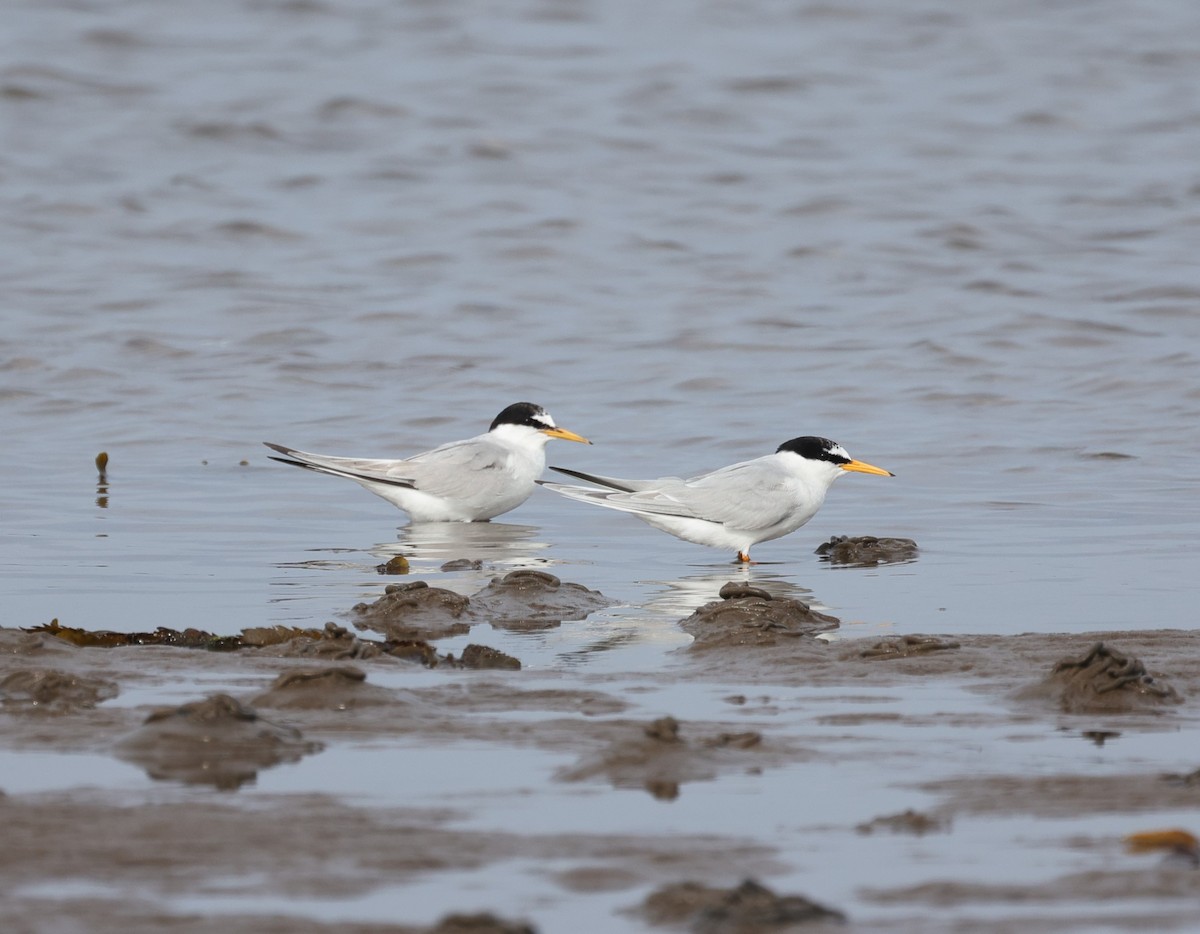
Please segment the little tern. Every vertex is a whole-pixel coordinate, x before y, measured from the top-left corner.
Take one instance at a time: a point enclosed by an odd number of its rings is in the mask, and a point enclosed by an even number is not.
[[[264,441],[264,445],[285,456],[270,459],[339,477],[347,477],[406,512],[413,522],[462,522],[485,521],[513,510],[532,495],[536,480],[545,469],[545,445],[553,438],[591,444],[586,438],[558,426],[545,408],[525,401],[508,406],[496,417],[486,433],[461,441],[451,442],[406,459],[353,458],[312,454]]]
[[[549,469],[592,483],[594,487],[583,487],[548,481],[537,481],[543,486],[569,498],[633,514],[650,525],[686,541],[712,547],[737,549],[737,562],[750,563],[750,546],[785,536],[808,522],[819,511],[831,483],[848,471],[893,477],[891,472],[852,458],[842,446],[826,438],[803,436],[782,443],[774,454],[735,464],[688,479],[668,477],[651,480],[634,480],[606,477],[553,466]]]

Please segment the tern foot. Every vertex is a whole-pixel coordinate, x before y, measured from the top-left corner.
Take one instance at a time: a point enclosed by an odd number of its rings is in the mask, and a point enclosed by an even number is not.
[[[746,566],[756,564],[757,562],[752,561],[748,553],[739,551],[735,560],[736,563]]]

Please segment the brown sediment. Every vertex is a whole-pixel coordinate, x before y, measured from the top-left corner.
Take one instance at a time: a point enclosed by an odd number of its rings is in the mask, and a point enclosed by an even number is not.
[[[204,700],[172,708],[162,708],[151,713],[138,731],[116,743],[115,750],[118,756],[143,768],[151,778],[212,785],[223,790],[231,790],[253,780],[260,770],[319,751],[323,744],[305,740],[298,730],[264,720],[253,710],[227,695],[217,694]]]
[[[845,536],[833,536],[830,540],[818,546],[814,553],[832,565],[848,567],[873,567],[885,564],[908,563],[916,560],[920,551],[912,539],[868,536],[855,537]]]
[[[576,583],[564,582],[553,575],[535,570],[516,570],[500,578],[493,578],[489,584],[471,597],[472,615],[496,628],[521,630],[558,627],[565,620],[584,619],[593,612],[613,604],[612,600],[600,593]]]
[[[836,618],[812,610],[807,604],[795,599],[773,597],[768,591],[740,582],[729,582],[719,592],[720,600],[705,604],[680,623],[681,628],[693,636],[692,649],[726,648],[732,646],[773,646],[784,640],[826,632],[838,627],[839,623]]]
[[[0,679],[0,703],[4,708],[59,713],[81,708],[91,708],[118,695],[118,684],[109,680],[49,669],[23,669],[13,671]]]
[[[362,706],[396,703],[392,692],[366,683],[366,673],[353,665],[319,669],[300,669],[287,672],[278,676],[268,690],[255,696],[250,702],[257,707],[349,710]]]
[[[1115,713],[1160,711],[1165,706],[1182,702],[1174,688],[1149,674],[1141,660],[1098,641],[1081,657],[1064,659],[1058,662],[1042,682],[1023,691],[1021,696],[1028,699],[1045,698],[1067,713]]]
[[[930,652],[951,650],[961,648],[961,643],[930,636],[906,635],[883,640],[860,652],[861,657],[876,659],[886,659],[905,658]]]
[[[352,608],[352,612],[356,627],[383,633],[389,640],[400,641],[434,639],[464,634],[470,631],[471,621],[467,613],[471,601],[467,597],[442,588],[430,587],[425,581],[413,581],[408,583],[388,585],[383,595],[371,604],[361,603]]]
[[[682,882],[662,887],[648,895],[638,912],[652,925],[682,927],[696,934],[767,934],[774,931],[790,931],[797,925],[825,921],[842,922],[844,914],[799,895],[780,896],[754,880],[748,879],[738,886],[730,889],[717,888],[694,882]]]
[[[371,604],[358,604],[353,609],[355,624],[361,629],[371,629],[383,633],[391,640],[426,640],[465,634],[474,623],[487,622],[496,628],[524,630],[558,627],[565,620],[584,619],[593,612],[614,602],[600,593],[575,583],[565,583],[553,575],[536,570],[516,570],[501,578],[494,578],[488,585],[469,597],[419,581],[388,586],[383,596]]]
[[[722,732],[708,728],[686,727],[673,717],[663,717],[647,724],[625,723],[611,725],[611,737],[602,749],[586,755],[575,765],[559,771],[556,776],[559,780],[572,782],[603,778],[615,787],[644,788],[657,798],[670,800],[679,796],[681,786],[689,782],[711,780],[728,771],[759,772],[765,767],[795,760],[798,751],[788,745],[765,742],[758,731]]]
[[[470,644],[464,648],[459,663],[466,668],[481,670],[520,670],[521,664],[519,660],[514,657],[493,648],[476,644]]]
[[[944,817],[934,816],[911,809],[896,814],[881,816],[855,826],[856,831],[861,834],[869,834],[882,830],[894,833],[906,833],[920,836],[933,832],[943,832],[949,829],[949,820]]]
[[[872,655],[880,639],[833,641],[782,636],[768,651],[735,641],[700,652],[672,652],[653,673],[588,674],[586,686],[573,671],[459,671],[427,643],[410,643],[415,654],[429,652],[445,674],[412,671],[395,656],[401,643],[367,640],[338,627],[290,638],[270,627],[242,634],[239,653],[182,651],[175,644],[82,648],[51,632],[0,631],[0,678],[46,668],[68,677],[121,684],[125,703],[72,706],[52,718],[0,711],[0,749],[102,753],[157,722],[175,723],[178,707],[140,727],[148,708],[127,706],[135,689],[222,680],[243,710],[257,708],[283,729],[282,762],[311,751],[310,742],[368,744],[402,742],[411,771],[380,781],[408,781],[421,773],[422,750],[449,743],[552,752],[571,764],[543,776],[592,783],[556,792],[600,800],[608,787],[641,789],[661,799],[644,805],[664,809],[693,782],[729,776],[796,768],[797,794],[807,794],[801,763],[880,756],[881,787],[909,787],[932,798],[915,811],[881,815],[869,805],[843,823],[802,829],[805,835],[869,834],[860,846],[903,833],[927,855],[958,838],[935,833],[972,815],[1066,817],[1144,815],[1120,832],[1147,831],[1145,816],[1187,828],[1200,803],[1194,760],[1124,774],[1097,767],[1098,752],[1078,737],[1103,733],[1117,748],[1130,735],[1193,724],[1200,687],[1200,634],[1184,631],[1107,633],[1103,642],[1171,686],[1182,702],[1161,704],[1152,718],[1136,709],[1069,714],[1038,689],[1059,658],[1072,658],[1077,674],[1097,635],[956,636],[954,649],[930,648],[932,636],[882,640],[901,650]],[[692,880],[715,891],[741,877],[794,871],[810,855],[789,853],[785,864],[769,842],[727,831],[708,835],[499,833],[459,826],[463,814],[487,813],[489,778],[481,773],[477,789],[438,810],[350,806],[331,795],[253,795],[242,808],[225,806],[228,797],[189,791],[187,805],[157,803],[138,791],[7,792],[0,800],[6,842],[0,853],[7,922],[32,930],[43,917],[87,930],[193,929],[169,908],[172,893],[221,893],[220,880],[250,875],[267,896],[350,897],[441,872],[473,870],[515,859],[538,863],[564,894],[630,891]],[[855,888],[876,904],[911,906],[922,914],[874,926],[856,919],[851,930],[928,934],[927,906],[981,905],[1049,906],[1044,915],[1015,914],[1005,931],[1052,931],[1065,908],[1097,900],[1096,919],[1117,890],[1124,899],[1191,898],[1197,871],[1169,846],[1127,855],[1120,834],[1088,839],[1075,827],[1063,831],[1061,846],[1095,853],[1104,870],[1025,884],[993,884],[966,865],[958,877],[918,876],[920,885],[888,887],[886,869],[870,869]],[[930,723],[948,743],[977,742],[976,725],[1010,727],[1013,742],[1063,731],[1075,740],[1060,756],[1062,775],[964,768],[961,756],[938,772],[938,747],[924,746],[913,727]],[[255,735],[268,721],[233,710],[232,723],[212,733],[247,741],[251,756],[225,769],[211,753],[169,753],[143,768],[176,780],[233,789],[269,765],[273,734]],[[711,720],[629,715],[640,694],[681,683],[711,685]],[[986,695],[995,703],[967,710],[906,708],[902,687],[914,677]],[[151,890],[152,898],[38,900],[10,886],[80,879],[124,893]],[[325,931],[315,920],[232,916],[218,920],[230,931]],[[1134,678],[1106,695],[1137,689],[1137,670],[1118,663],[1116,680]],[[745,586],[727,590],[731,600],[769,601]],[[914,781],[905,767],[915,756],[932,764]],[[1174,907],[1155,904],[1155,918],[1176,918]],[[352,668],[330,662],[363,649]],[[346,924],[327,930],[372,931],[370,924]],[[429,931],[429,927],[392,925],[377,930]],[[828,918],[804,929],[837,930]],[[805,688],[802,702],[788,700],[792,688]],[[173,743],[159,735],[148,747]]]

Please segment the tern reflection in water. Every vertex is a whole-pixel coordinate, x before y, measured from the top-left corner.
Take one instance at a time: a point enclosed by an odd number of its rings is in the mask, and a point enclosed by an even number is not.
[[[555,563],[541,554],[549,548],[549,543],[539,539],[543,532],[539,527],[496,522],[483,523],[413,523],[400,528],[397,541],[378,544],[371,548],[371,553],[385,561],[398,555],[427,566],[420,568],[426,572],[434,570],[451,561],[480,562],[483,571],[511,570],[519,568],[543,568]]]

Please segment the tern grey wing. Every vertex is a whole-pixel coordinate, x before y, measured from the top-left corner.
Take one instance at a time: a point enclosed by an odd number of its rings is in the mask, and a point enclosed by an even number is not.
[[[787,475],[769,462],[760,459],[733,465],[683,482],[680,489],[667,490],[673,498],[690,508],[697,517],[734,528],[745,529],[768,528],[782,522],[795,513],[798,506],[797,493],[794,484]]]
[[[548,469],[616,491],[630,493],[653,489],[666,480],[674,480],[677,478],[663,478],[659,480],[643,480],[616,478],[593,474],[554,466],[550,466]]]
[[[476,438],[450,443],[404,461],[404,468],[415,489],[437,497],[486,502],[495,497],[511,493],[513,482],[519,479],[514,473],[514,457],[509,450],[481,436]]]
[[[407,487],[413,487],[413,481],[405,468],[407,461],[390,459],[357,458],[312,454],[265,441],[266,446],[286,456],[269,459],[317,471],[354,479],[361,479]]]

